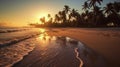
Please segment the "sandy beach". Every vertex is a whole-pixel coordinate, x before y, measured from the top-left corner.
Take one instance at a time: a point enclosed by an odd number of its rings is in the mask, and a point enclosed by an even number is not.
[[[76,29],[72,28],[63,28],[59,29],[51,29],[51,31],[46,32],[49,34],[47,35],[62,36],[66,36],[76,39],[80,41],[92,49],[96,52],[104,56],[106,60],[107,60],[111,67],[118,67],[120,66],[119,62],[120,64],[120,57],[119,59],[120,55],[120,30],[118,29],[111,29],[113,28],[109,29],[99,29],[101,28],[95,29],[94,28],[88,29],[84,28],[82,29],[76,28],[78,29],[74,28]]]
[[[1,38],[0,36],[1,41],[1,45],[3,45],[4,47],[1,46],[0,49],[0,66],[3,67],[42,67],[40,66],[45,67],[119,67],[120,65],[120,51],[120,29],[118,28],[36,28],[34,29],[33,29],[25,31],[5,33],[1,33]],[[8,36],[9,37],[4,37],[4,36]],[[21,39],[22,37],[22,41]]]

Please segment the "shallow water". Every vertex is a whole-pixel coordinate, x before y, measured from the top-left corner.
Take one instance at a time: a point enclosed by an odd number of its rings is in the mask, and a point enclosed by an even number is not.
[[[48,35],[44,32],[43,34],[39,35],[40,36],[36,38],[37,40],[35,49],[27,56],[25,57],[24,58],[21,62],[19,62],[12,67],[107,67],[106,64],[107,66],[106,62],[103,57],[96,53],[92,50],[79,41],[68,37],[60,36],[50,36]]]
[[[39,31],[39,29],[36,28],[31,28],[30,30],[29,28],[25,28],[25,30],[23,30],[24,29],[19,28],[15,30],[20,30],[15,32],[8,32],[8,33],[0,33],[0,48],[2,48],[3,46],[6,46],[6,45],[11,45],[11,44],[14,44],[18,42],[25,40],[26,39],[32,38],[33,36],[35,36],[41,33],[41,31]],[[14,29],[9,29],[14,31]],[[6,30],[6,29],[3,29],[3,30]],[[7,29],[8,30],[8,29]]]
[[[35,41],[35,36],[39,35],[39,34],[43,32],[38,30],[40,29],[34,28],[36,29],[32,28],[34,29],[28,29],[27,27],[27,30],[21,30],[24,28],[20,29],[22,28],[16,28],[10,29],[12,28],[8,29],[10,28],[3,28],[1,29],[5,31],[7,30],[11,30],[11,31],[13,30],[15,32],[13,32],[0,33],[0,67],[10,67],[14,64],[19,61],[23,58],[23,56],[27,55],[28,53],[34,49],[35,45],[36,44],[34,44],[36,40]],[[17,30],[19,31],[15,31],[14,30],[16,29]]]

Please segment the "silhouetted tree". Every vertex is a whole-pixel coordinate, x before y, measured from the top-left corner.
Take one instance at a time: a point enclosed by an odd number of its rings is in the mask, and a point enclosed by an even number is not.
[[[86,11],[89,9],[89,5],[88,2],[84,2],[84,5],[81,5],[84,7],[82,9]]]
[[[53,19],[49,13],[48,15],[48,20],[46,25],[49,26],[53,25],[52,24]]]
[[[40,20],[44,25],[46,21],[45,22],[45,17],[41,17],[43,18],[40,18]]]
[[[100,18],[98,14],[100,12],[101,14],[100,9],[101,8],[96,5],[98,3],[100,6],[101,4],[101,2],[104,0],[89,0],[85,2],[90,5],[88,6],[90,7],[89,10],[91,7],[92,11],[90,15],[91,15],[91,19],[90,17],[89,19],[87,15],[86,18],[87,18],[90,20],[91,20],[92,25],[96,26],[98,20],[97,16],[98,17]],[[92,14],[92,12],[93,12],[93,13]],[[89,20],[89,22],[90,22],[90,21]]]
[[[72,26],[77,26],[75,27],[79,26],[81,22],[81,18],[79,12],[76,12],[79,10],[72,9],[72,10],[69,16],[70,16],[70,21],[72,21],[72,24],[71,22]]]
[[[68,5],[64,5],[64,8],[62,12],[63,17],[63,21],[64,25],[67,25],[69,20],[68,16],[70,15],[68,14],[70,10],[70,7]]]
[[[88,0],[89,2],[89,6],[95,8],[93,7],[98,6],[95,4],[99,3],[97,4],[101,5],[101,2],[104,0]]]
[[[107,17],[108,23],[112,23],[111,22],[116,26],[120,26],[120,21],[119,23],[120,19],[120,2],[115,2],[113,3],[109,3],[105,6],[107,7],[104,7],[105,12],[107,15]]]
[[[64,8],[64,10],[66,14],[70,11],[70,7],[67,5],[65,5]]]
[[[55,14],[55,16],[54,23],[58,23],[60,20],[59,16],[57,15],[59,14]]]
[[[53,22],[53,17],[52,19],[51,14],[47,14],[49,15],[47,16],[49,20],[47,22],[45,18],[45,17],[40,18],[40,20],[43,24],[40,25],[36,23],[37,24],[29,24],[32,26],[38,27],[40,26],[45,27],[43,26],[52,27],[68,27],[66,26],[75,27],[104,27],[111,23],[115,26],[120,26],[120,2],[108,3],[104,8],[103,10],[100,6],[103,0],[87,0],[87,2],[86,0],[82,6],[84,7],[82,8],[84,11],[80,13],[79,14],[78,10],[74,9],[71,9],[68,5],[64,5],[64,6],[63,10],[60,10],[56,15],[55,13],[54,20]]]

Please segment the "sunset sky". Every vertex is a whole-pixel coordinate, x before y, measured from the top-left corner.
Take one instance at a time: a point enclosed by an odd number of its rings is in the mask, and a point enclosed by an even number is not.
[[[78,12],[81,12],[82,6],[86,0],[0,0],[0,24],[1,24],[5,25],[4,24],[12,26],[24,26],[28,24],[29,23],[34,22],[32,23],[39,22],[39,18],[43,16],[47,16],[47,14],[51,14],[53,16],[59,11],[63,9],[64,5],[67,5],[71,7],[69,8],[74,8],[78,10],[80,11]],[[102,6],[105,6],[106,3],[111,2],[118,1],[120,0],[104,0],[102,4]]]

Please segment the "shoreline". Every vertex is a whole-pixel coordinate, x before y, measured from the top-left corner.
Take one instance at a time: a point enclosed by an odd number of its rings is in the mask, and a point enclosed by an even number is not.
[[[97,30],[85,29],[86,30],[79,28],[59,28],[61,29],[57,28],[51,28],[51,30],[46,32],[48,33],[46,34],[53,36],[67,36],[80,41],[82,42],[87,46],[96,52],[102,55],[104,56],[102,57],[106,57],[105,58],[109,63],[111,67],[114,66],[114,67],[118,67],[120,66],[119,62],[120,64],[120,57],[119,59],[120,53],[119,51],[120,51],[119,47],[120,47],[119,43],[120,45],[120,36],[119,38],[120,34],[120,31],[117,31],[117,33],[113,34],[114,33],[113,31],[115,30],[109,30],[105,31],[99,30],[95,31]],[[107,35],[106,33],[107,31]]]
[[[53,36],[58,37],[62,36],[65,37],[69,37],[76,40],[81,42],[82,43],[87,47],[89,48],[96,53],[101,56],[105,59],[107,64],[110,65],[107,67],[118,67],[120,66],[119,62],[120,64],[120,57],[119,59],[120,53],[120,48],[119,50],[120,44],[119,46],[120,42],[120,33],[119,29],[102,29],[98,28],[100,29],[96,28],[92,29],[86,28],[48,28],[44,29],[40,28],[41,30],[41,34],[46,34],[42,36],[48,36],[46,35],[50,36],[55,37]],[[22,60],[18,62],[16,64],[22,61],[23,60],[24,61],[25,59],[24,58],[27,56],[31,55],[31,54],[32,50],[29,55],[24,56]],[[33,42],[37,44],[36,40],[32,40],[36,42]],[[37,32],[39,30],[38,28]],[[94,57],[94,56],[95,55],[91,56]],[[30,59],[30,58],[31,57],[27,58]],[[45,39],[44,37],[43,40]],[[86,56],[81,56],[84,57]],[[29,40],[28,38],[27,40]],[[15,46],[17,46],[16,44]],[[34,55],[36,55],[35,53]],[[33,55],[32,57],[34,57]],[[26,61],[28,61],[27,59]],[[40,63],[39,61],[38,63]]]

